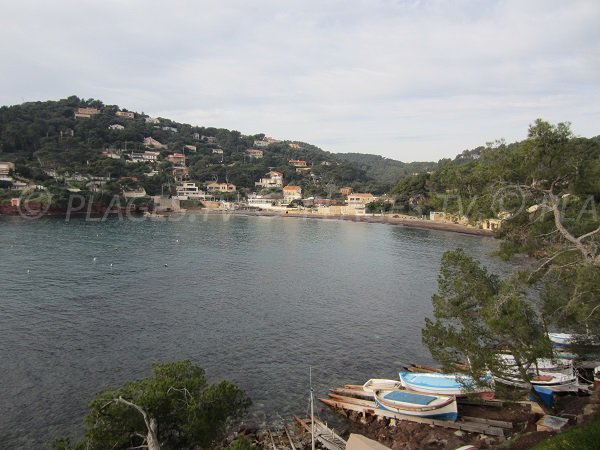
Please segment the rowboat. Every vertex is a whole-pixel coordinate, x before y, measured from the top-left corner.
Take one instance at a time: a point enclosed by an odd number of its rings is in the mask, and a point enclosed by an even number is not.
[[[424,373],[401,372],[399,374],[402,385],[407,389],[419,392],[434,394],[440,394],[454,396],[465,396],[472,393],[494,392],[492,388],[485,386],[481,387],[476,385],[475,380],[470,376],[463,374]],[[488,383],[492,381],[490,377],[487,377],[481,381]]]
[[[573,373],[573,362],[571,359],[561,358],[538,358],[535,363],[529,367],[530,372],[540,372],[563,373],[568,375]],[[502,364],[507,370],[517,372],[517,365],[514,356],[510,354],[498,354],[498,358]]]
[[[569,345],[575,343],[577,338],[577,335],[565,333],[548,333],[548,336],[551,342],[556,345],[559,346]]]
[[[372,393],[377,390],[392,389],[402,389],[402,385],[400,381],[396,380],[386,379],[369,379],[363,386],[363,390],[368,393]]]
[[[374,399],[379,408],[399,414],[422,417],[433,419],[454,421],[458,418],[456,398],[452,397],[437,395],[427,395],[419,393],[395,389],[383,389],[374,391]]]
[[[550,388],[555,387],[562,387],[576,385],[578,382],[577,378],[573,373],[569,374],[547,372],[543,374],[533,376],[531,380],[531,385],[536,386],[542,386]],[[530,387],[527,383],[523,382],[520,378],[503,375],[504,376],[494,376],[494,380],[507,385],[523,388]]]

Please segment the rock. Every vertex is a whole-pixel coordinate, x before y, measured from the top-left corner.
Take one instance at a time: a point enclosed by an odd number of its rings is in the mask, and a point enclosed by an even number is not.
[[[568,419],[563,418],[549,415],[545,415],[536,423],[537,431],[559,431],[563,429],[568,423]]]
[[[482,441],[483,441],[488,438],[488,436],[484,434],[480,434],[482,435],[479,435],[479,439]]]
[[[460,430],[456,430],[454,433],[455,436],[459,437],[463,437],[465,434],[466,433]]]

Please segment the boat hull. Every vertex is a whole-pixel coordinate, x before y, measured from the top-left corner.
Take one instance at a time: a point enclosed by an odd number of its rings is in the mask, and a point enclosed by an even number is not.
[[[396,390],[375,390],[374,395],[375,401],[378,407],[384,410],[399,414],[426,418],[440,420],[456,421],[458,417],[456,398],[436,395],[427,395],[419,393]]]
[[[492,392],[491,388],[479,388],[474,386],[474,382],[469,376],[462,374],[419,373],[407,372],[400,372],[400,381],[405,388],[414,391],[431,394],[437,394],[453,396],[465,396],[474,393],[483,393]],[[463,379],[464,383],[459,382]]]

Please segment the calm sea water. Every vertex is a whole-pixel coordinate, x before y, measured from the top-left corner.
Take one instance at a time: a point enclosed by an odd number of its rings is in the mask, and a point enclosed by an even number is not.
[[[191,216],[176,222],[110,220],[102,223],[79,220],[0,218],[0,440],[3,448],[48,448],[53,438],[64,434],[81,435],[86,403],[99,390],[148,375],[151,362],[189,358],[206,369],[209,380],[230,379],[246,390],[255,402],[247,420],[261,425],[306,412],[310,365],[317,396],[342,383],[361,383],[372,377],[395,378],[403,362],[432,361],[421,343],[420,331],[425,317],[431,313],[431,295],[435,292],[440,256],[447,249],[462,247],[495,270],[504,270],[500,262],[488,255],[498,246],[494,239],[378,224],[284,218]]]

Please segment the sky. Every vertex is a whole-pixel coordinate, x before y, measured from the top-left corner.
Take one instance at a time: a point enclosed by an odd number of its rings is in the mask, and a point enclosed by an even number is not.
[[[240,130],[243,134],[264,133],[275,138],[307,142],[329,151],[373,153],[404,161],[438,160],[501,138],[509,142],[525,139],[529,125],[539,116],[553,123],[569,121],[576,135],[590,137],[600,135],[600,2],[596,0],[447,0],[255,0],[139,1],[135,0],[73,1],[1,0],[0,5],[0,105],[13,105],[26,101],[55,100],[73,95],[95,99],[127,109],[196,125]]]

